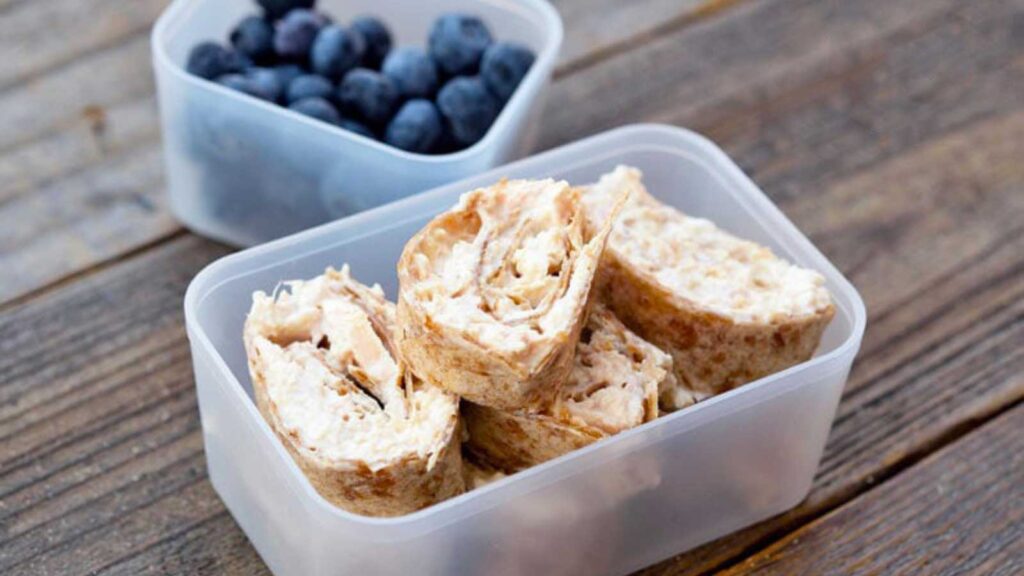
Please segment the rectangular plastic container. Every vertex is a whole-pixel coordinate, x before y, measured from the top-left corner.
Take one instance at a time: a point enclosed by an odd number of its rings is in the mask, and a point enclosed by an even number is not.
[[[268,565],[278,576],[352,574],[622,574],[656,562],[786,510],[804,499],[811,485],[850,366],[858,350],[865,325],[865,309],[857,292],[717,146],[696,134],[674,127],[640,125],[617,129],[456,183],[222,259],[205,268],[190,285],[185,302],[209,473],[213,485]],[[359,281],[381,283],[392,300],[396,293],[396,262],[405,242],[433,216],[454,204],[461,193],[504,177],[559,177],[574,183],[589,183],[621,162],[639,167],[652,194],[690,214],[710,218],[727,230],[766,245],[788,259],[824,274],[838,311],[812,360],[414,514],[388,519],[361,517],[334,507],[317,495],[254,406],[241,334],[253,290],[271,291],[280,280],[309,278],[348,261]]]
[[[406,152],[231,90],[186,73],[184,67],[190,48],[204,40],[226,41],[229,31],[242,17],[258,10],[254,0],[176,0],[161,16],[152,33],[152,52],[160,110],[170,206],[176,217],[195,232],[236,245],[248,246],[273,239],[475,174],[522,156],[532,147],[545,90],[562,41],[562,23],[556,11],[543,0],[320,0],[317,7],[344,24],[362,13],[380,16],[395,35],[395,45],[424,46],[431,22],[443,12],[460,11],[481,16],[497,39],[521,42],[534,50],[538,59],[483,139],[471,147],[453,154],[427,155]]]

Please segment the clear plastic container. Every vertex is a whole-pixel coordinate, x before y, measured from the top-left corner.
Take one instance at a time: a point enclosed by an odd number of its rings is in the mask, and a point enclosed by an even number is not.
[[[543,0],[321,0],[317,6],[343,24],[360,14],[374,14],[384,19],[395,37],[395,45],[426,46],[426,37],[433,20],[443,12],[460,11],[481,15],[497,39],[521,42],[534,50],[538,58],[485,137],[470,148],[447,155],[427,155],[410,153],[303,116],[279,106],[254,99],[189,74],[183,68],[191,47],[203,40],[225,41],[235,22],[257,10],[254,0],[176,0],[161,16],[152,32],[152,51],[160,110],[171,211],[188,227],[201,234],[233,244],[247,246],[273,239],[490,169],[527,153],[534,140],[542,101],[562,39],[562,23],[556,11]]]
[[[379,574],[621,574],[649,565],[788,509],[805,498],[815,473],[847,375],[864,333],[865,309],[857,292],[717,146],[696,134],[670,126],[638,125],[614,130],[459,182],[219,260],[202,271],[189,286],[185,302],[209,472],[214,487],[271,569],[278,575]],[[690,214],[710,218],[729,231],[764,244],[790,260],[823,273],[838,309],[814,359],[463,495],[409,515],[387,519],[360,517],[332,506],[316,494],[254,406],[241,334],[253,290],[272,290],[280,280],[312,277],[348,261],[359,281],[381,283],[391,299],[396,295],[396,261],[405,242],[433,216],[454,204],[460,193],[503,177],[561,177],[575,183],[589,183],[621,162],[641,168],[652,194]]]

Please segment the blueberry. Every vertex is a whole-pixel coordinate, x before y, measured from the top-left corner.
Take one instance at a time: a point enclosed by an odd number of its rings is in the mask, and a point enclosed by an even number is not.
[[[276,73],[282,86],[288,87],[294,79],[302,75],[306,74],[306,72],[302,67],[295,64],[280,64],[273,67],[274,72]]]
[[[357,68],[347,73],[337,91],[337,99],[346,113],[356,115],[372,126],[382,126],[390,119],[401,98],[393,82],[379,72],[363,68]]]
[[[464,145],[456,141],[452,135],[449,127],[443,125],[443,130],[441,135],[434,147],[431,153],[438,154],[442,154],[453,153],[466,147]]]
[[[276,25],[273,42],[275,52],[280,56],[287,59],[300,60],[307,58],[309,52],[318,33],[325,23],[323,16],[306,9],[296,9],[287,13]]]
[[[362,66],[374,69],[378,69],[391,48],[392,44],[391,34],[385,25],[379,19],[369,16],[362,16],[352,20],[351,27],[362,34],[366,42],[366,49],[363,59]]]
[[[381,71],[386,76],[393,81],[399,91],[400,95],[406,98],[426,98],[432,96],[437,89],[438,81],[436,66],[430,57],[421,49],[408,47],[403,47],[395,50],[388,54],[383,63]]]
[[[277,75],[273,70],[266,68],[250,68],[245,75],[251,85],[252,95],[271,102],[276,102],[280,100],[284,91],[284,87],[281,83]]]
[[[531,50],[519,44],[503,42],[499,42],[490,46],[485,52],[482,58],[480,75],[488,89],[502,102],[507,102],[534,62],[535,56]]]
[[[241,74],[234,73],[221,76],[216,79],[217,83],[232,89],[267,101],[274,102],[280,97],[281,89],[276,73],[268,69],[255,68]]]
[[[457,77],[448,82],[438,93],[437,104],[442,115],[448,124],[454,139],[461,144],[470,145],[480,140],[488,130],[500,110],[500,104],[486,88],[479,76],[472,77]]]
[[[269,58],[273,56],[273,41],[274,31],[272,25],[264,19],[258,16],[250,16],[240,21],[230,34],[230,42],[238,52],[255,61],[265,62]]]
[[[284,100],[289,104],[302,99],[314,97],[329,99],[333,96],[334,86],[330,81],[322,76],[311,74],[305,74],[295,78],[287,87]]]
[[[324,98],[312,97],[297,101],[288,106],[289,109],[319,120],[332,124],[338,124],[341,118],[334,106]]]
[[[441,71],[449,76],[473,74],[477,71],[482,55],[492,41],[491,35],[485,24],[477,17],[464,14],[451,13],[443,15],[436,20],[429,34],[428,43],[429,52]]]
[[[256,0],[259,5],[263,8],[268,18],[275,20],[280,18],[293,9],[301,8],[310,9],[314,6],[316,0]]]
[[[202,42],[191,49],[186,66],[187,71],[191,73],[206,79],[213,79],[228,74],[241,72],[251,64],[247,58],[230,48],[225,47],[213,42]]]
[[[221,76],[216,79],[217,83],[234,90],[248,94],[253,90],[248,79],[242,74],[236,73],[232,73]]]
[[[405,103],[388,125],[385,134],[385,141],[392,146],[411,152],[425,153],[431,151],[434,146],[440,138],[442,133],[442,123],[440,115],[433,103],[425,99],[414,99]]]
[[[364,124],[354,120],[343,118],[339,124],[341,128],[361,135],[375,140],[376,137],[372,130]]]
[[[366,44],[362,35],[357,31],[330,24],[320,30],[311,48],[310,59],[313,71],[322,76],[337,80],[343,77],[345,73],[359,65],[366,49]]]

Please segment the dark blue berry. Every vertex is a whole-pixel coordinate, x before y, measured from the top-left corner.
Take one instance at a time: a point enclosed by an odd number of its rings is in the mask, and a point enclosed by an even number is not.
[[[275,20],[280,18],[293,9],[302,8],[311,9],[314,5],[316,0],[256,0],[259,5],[263,8],[268,18]]]
[[[284,89],[277,75],[273,70],[266,68],[252,68],[245,72],[246,77],[251,84],[252,95],[271,102],[276,102],[280,100],[283,94]]]
[[[216,78],[217,83],[246,94],[271,102],[276,102],[281,93],[281,88],[275,73],[269,69],[255,68],[243,73],[233,73]]]
[[[337,99],[345,113],[359,117],[371,126],[382,126],[386,124],[394,112],[399,102],[400,98],[398,91],[393,82],[378,72],[363,68],[357,68],[347,73],[337,91]]]
[[[295,64],[281,64],[273,67],[274,71],[277,75],[281,85],[285,87],[289,86],[294,79],[302,75],[306,74],[306,72],[302,67]]]
[[[320,30],[312,46],[310,54],[310,60],[313,71],[322,76],[337,80],[343,77],[345,73],[359,65],[366,49],[366,44],[362,35],[357,31],[330,24]]]
[[[477,17],[464,14],[451,13],[443,15],[436,20],[429,34],[428,42],[429,52],[441,71],[449,76],[473,74],[477,71],[482,55],[492,41],[491,35],[485,24]]]
[[[357,121],[349,119],[343,118],[339,124],[341,128],[359,134],[368,138],[375,139],[376,137],[372,130],[365,125]]]
[[[275,52],[284,59],[301,60],[306,59],[318,33],[325,23],[323,16],[306,9],[296,9],[289,12],[276,24],[273,42]]]
[[[288,106],[289,109],[310,117],[332,124],[338,124],[341,118],[334,106],[324,98],[313,97],[297,101]]]
[[[213,42],[202,42],[191,49],[186,65],[186,71],[206,79],[213,79],[228,74],[241,72],[251,64],[248,59],[232,49],[225,47]]]
[[[525,76],[535,60],[535,56],[531,50],[519,44],[503,42],[499,42],[490,46],[484,53],[481,63],[480,75],[488,89],[502,102],[506,102],[512,95],[519,84]]]
[[[392,45],[391,35],[388,29],[379,19],[369,16],[362,16],[352,20],[351,27],[362,34],[366,42],[366,50],[364,54],[362,66],[374,69],[379,69],[384,59],[390,50]]]
[[[252,91],[251,85],[248,79],[242,74],[236,73],[232,73],[221,76],[216,79],[217,83],[234,90],[248,94]]]
[[[464,145],[456,141],[452,135],[449,127],[445,126],[443,128],[442,134],[432,151],[435,154],[445,154],[455,152],[464,148]]]
[[[295,78],[287,87],[284,100],[288,104],[307,98],[317,97],[326,99],[330,99],[333,95],[335,87],[330,81],[322,76],[311,74],[305,74]]]
[[[432,59],[421,49],[408,47],[403,47],[395,50],[388,54],[384,61],[381,69],[382,73],[394,82],[401,96],[405,98],[427,98],[432,96],[438,87],[438,77],[436,67]]]
[[[414,99],[405,103],[388,125],[385,134],[385,141],[392,146],[411,152],[426,153],[431,151],[442,135],[442,123],[440,115],[433,103],[425,99]]]
[[[479,76],[473,77],[456,77],[443,86],[438,94],[437,105],[448,126],[455,141],[468,146],[478,141],[484,136],[498,114],[501,105],[486,88]]]
[[[257,62],[264,62],[273,56],[273,41],[274,31],[272,25],[266,20],[258,16],[250,16],[240,21],[230,34],[230,42],[238,52]]]

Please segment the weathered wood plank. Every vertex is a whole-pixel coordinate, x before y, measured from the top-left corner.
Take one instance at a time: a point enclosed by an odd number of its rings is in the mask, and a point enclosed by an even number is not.
[[[644,42],[646,37],[660,30],[669,30],[716,15],[742,0],[633,0],[629,2],[614,0],[553,0],[552,4],[558,9],[567,30],[556,74],[564,74],[586,63],[615,52],[619,52]]]
[[[159,148],[144,147],[138,150],[106,160],[70,177],[17,196],[0,205],[0,268],[19,271],[18,275],[9,275],[4,278],[1,297],[18,295],[104,260],[114,254],[122,253],[179,230],[180,226],[165,207],[166,198],[163,194],[163,165]]]
[[[1019,574],[1024,572],[1024,433],[1024,406],[1019,406],[886,483],[886,484],[793,533],[725,574],[975,574]]]
[[[0,153],[0,204],[10,201],[19,195],[27,194],[41,187],[72,178],[84,170],[120,155],[158,146],[159,128],[156,118],[157,110],[155,97],[140,99],[101,108],[95,107],[82,110],[80,119],[64,129],[55,131]]]
[[[96,573],[97,576],[133,576],[174,574],[255,576],[270,573],[267,568],[256,554],[229,514],[225,511],[194,527],[171,534],[142,553],[124,559]],[[217,542],[217,548],[209,546],[209,542]]]
[[[18,4],[6,7],[0,19],[0,53],[5,55],[4,62],[0,69],[0,91],[17,84],[29,81],[41,73],[79,59],[82,55],[115,45],[127,37],[145,35],[151,24],[170,0],[134,0],[130,2],[119,0],[43,0]]]
[[[146,35],[136,35],[111,48],[87,54],[50,73],[0,92],[0,121],[6,129],[0,133],[0,153],[8,153],[12,149],[60,130],[77,129],[94,126],[105,108],[130,101],[152,98],[154,90],[154,80],[150,62],[149,43]]]
[[[224,510],[201,477],[205,474],[187,343],[181,328],[181,302],[186,284],[199,268],[227,251],[218,245],[186,236],[38,301],[49,311],[40,316],[31,311],[35,305],[6,312],[0,322],[0,332],[7,338],[0,366],[0,437],[0,539],[0,572],[16,571],[60,573],[72,565],[83,571],[96,570],[115,560],[123,550],[142,550],[176,530],[208,519]],[[110,538],[122,530],[132,531],[132,536]]]

